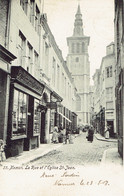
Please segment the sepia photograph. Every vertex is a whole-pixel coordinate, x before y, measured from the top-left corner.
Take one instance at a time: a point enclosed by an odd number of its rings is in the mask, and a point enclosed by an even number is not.
[[[124,138],[124,31],[124,0],[0,0],[0,195],[5,196],[94,196],[124,196],[123,142]]]

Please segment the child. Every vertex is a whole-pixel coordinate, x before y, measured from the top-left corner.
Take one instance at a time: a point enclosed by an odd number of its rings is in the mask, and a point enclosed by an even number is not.
[[[0,165],[2,165],[1,162],[2,162],[6,159],[4,149],[4,143],[2,139],[0,139]]]

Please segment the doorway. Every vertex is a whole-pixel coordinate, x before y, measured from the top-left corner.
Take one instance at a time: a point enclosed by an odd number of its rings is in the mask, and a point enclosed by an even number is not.
[[[44,112],[41,112],[41,125],[40,138],[40,143],[45,143],[45,124],[46,114],[45,116],[46,112],[42,111]]]
[[[110,137],[115,137],[114,130],[114,125],[113,121],[107,121],[107,125],[110,127],[109,132]]]

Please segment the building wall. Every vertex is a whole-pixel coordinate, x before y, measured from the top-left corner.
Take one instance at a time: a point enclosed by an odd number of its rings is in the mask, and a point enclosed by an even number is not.
[[[9,4],[7,0],[1,0],[0,5],[0,41],[1,45],[6,46],[6,40],[7,26],[7,21],[8,7]]]
[[[120,154],[122,158],[123,156],[123,144],[124,126],[124,101],[123,103],[124,97],[124,88],[123,90],[124,82],[124,61],[124,23],[124,1],[122,0],[119,1],[115,0],[115,18],[114,22],[115,30],[115,46],[116,62],[115,71],[115,75],[116,81],[115,79],[116,91],[116,127],[118,135],[118,151]]]
[[[9,88],[11,85],[10,94],[8,98],[9,106],[9,115],[11,115],[9,119],[8,130],[8,136],[7,140],[8,144],[8,156],[14,156],[24,151],[25,150],[29,150],[39,146],[39,143],[50,143],[50,135],[51,111],[47,104],[52,100],[51,98],[53,95],[55,101],[59,100],[59,101],[63,100],[62,105],[65,122],[67,121],[72,122],[71,115],[75,110],[76,89],[73,80],[64,60],[61,52],[57,45],[55,40],[48,25],[46,20],[41,18],[46,15],[41,15],[41,1],[39,0],[32,1],[28,0],[16,1],[18,0],[11,0],[8,7],[7,1],[2,1],[4,10],[1,9],[1,16],[4,16],[1,23],[1,37],[3,44],[14,56],[12,60],[14,60],[11,65],[13,67],[8,71],[11,73],[11,80],[8,86],[4,85],[4,89],[1,90],[6,92],[6,96],[9,91]],[[17,128],[13,120],[16,116],[16,111],[13,110],[14,106],[15,94],[18,90],[18,97],[27,97],[28,101],[26,102],[26,106],[28,110],[26,113],[26,119],[28,123],[26,132],[21,135],[21,133],[15,133],[22,130],[21,129],[22,124],[18,122],[19,130]],[[41,118],[39,122],[41,121],[41,127],[42,131],[37,133],[34,132],[34,116],[35,112],[40,112]],[[5,70],[8,70],[8,64],[4,65],[4,61],[0,62],[0,68],[5,65]],[[5,115],[3,114],[6,109],[7,105],[3,104],[2,112],[3,112],[1,116]],[[18,105],[21,115],[24,108],[22,104],[22,106]],[[44,91],[37,92],[37,89],[42,89],[41,87],[43,83]],[[40,108],[35,107],[35,101],[37,101],[39,105],[37,106]],[[57,108],[57,112],[61,112],[61,108]],[[7,113],[5,118],[7,123],[8,116]],[[13,78],[12,74],[14,71],[11,70],[15,70],[15,74]],[[58,120],[58,113],[56,117],[56,123]],[[34,84],[36,89],[32,89]],[[15,112],[15,117],[13,117],[13,112]],[[5,126],[5,122],[3,126],[1,123],[1,127]],[[2,84],[2,76],[0,81]],[[15,76],[14,82],[12,81]],[[74,113],[74,119],[76,120]],[[15,56],[18,58],[16,60]],[[4,79],[5,83],[7,81]],[[0,131],[1,135],[3,133]],[[38,109],[38,111],[34,111]]]
[[[116,124],[115,105],[115,58],[114,47],[114,43],[112,43],[106,47],[106,56],[102,58],[102,60],[101,65],[99,70],[96,70],[96,72],[93,77],[94,81],[94,111],[96,114],[97,115],[98,113],[98,118],[100,118],[99,114],[101,113],[100,111],[104,109],[105,114],[105,119],[103,119],[104,123],[104,126],[102,131],[101,132],[104,136],[104,130],[106,125],[109,124],[111,125],[111,131],[110,136],[113,137],[115,136],[116,132]],[[102,122],[102,119],[101,120]]]
[[[38,26],[39,30],[38,33],[35,29],[35,18],[36,6],[38,7],[39,11],[40,12],[40,6],[39,0],[36,0],[34,3],[34,17],[30,12],[30,1],[27,2],[29,3],[25,3],[27,12],[25,12],[20,4],[20,1],[12,0],[11,0],[10,7],[10,16],[9,14],[10,20],[9,39],[8,47],[9,51],[10,51],[17,56],[17,60],[16,60],[11,64],[14,65],[20,65],[26,70],[33,75],[33,76],[38,77],[39,65],[39,59],[38,60],[36,63],[35,58],[35,52],[38,56],[38,58],[39,58],[40,50],[40,13],[39,14],[38,18],[39,22]],[[24,42],[22,47],[21,39],[20,38],[22,34],[24,37]],[[33,17],[34,21],[34,25],[30,20],[31,15]],[[27,46],[31,46],[31,53],[33,54],[29,54],[29,47]]]
[[[41,42],[41,66],[40,68],[41,72],[41,80],[42,80],[46,83],[57,93],[63,98],[62,104],[70,110],[73,110],[74,106],[75,95],[74,92],[76,91],[75,88],[72,78],[65,61],[64,60],[62,56],[61,50],[59,49],[57,45],[54,37],[52,33],[49,28],[46,18],[44,18],[43,21],[42,29]],[[47,62],[44,60],[47,59]]]

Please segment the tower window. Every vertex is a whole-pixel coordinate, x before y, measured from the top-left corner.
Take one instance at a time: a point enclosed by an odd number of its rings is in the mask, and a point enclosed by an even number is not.
[[[85,52],[85,45],[86,44],[82,43],[82,52]]]
[[[75,61],[78,62],[79,62],[79,57],[76,57]]]
[[[79,53],[80,51],[80,44],[78,42],[77,45],[76,52]]]
[[[74,53],[74,43],[72,43],[72,53]]]

